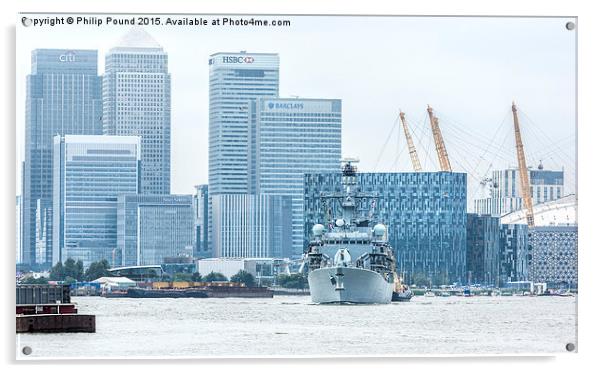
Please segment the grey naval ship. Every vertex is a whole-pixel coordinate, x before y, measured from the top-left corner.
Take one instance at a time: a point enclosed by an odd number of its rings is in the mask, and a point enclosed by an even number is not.
[[[343,159],[342,164],[342,192],[334,193],[320,193],[321,205],[325,208],[329,203],[341,216],[333,219],[332,208],[326,208],[324,224],[315,224],[312,228],[312,237],[304,256],[304,265],[308,272],[308,281],[312,303],[367,303],[386,304],[392,301],[395,279],[395,257],[392,249],[387,240],[387,230],[385,225],[372,222],[378,196],[374,193],[362,193],[357,186],[357,171],[355,159]]]

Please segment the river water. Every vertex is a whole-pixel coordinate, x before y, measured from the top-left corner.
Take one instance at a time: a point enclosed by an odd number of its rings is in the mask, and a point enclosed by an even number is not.
[[[17,334],[17,358],[57,358],[193,357],[266,355],[362,355],[455,354],[566,353],[566,343],[576,343],[576,297],[415,297],[409,302],[386,305],[313,305],[308,296],[276,296],[272,299],[211,298],[207,299],[142,299],[86,297],[73,297],[79,308],[79,314],[96,314],[96,333]],[[24,346],[32,347],[32,353],[27,357],[19,353]]]

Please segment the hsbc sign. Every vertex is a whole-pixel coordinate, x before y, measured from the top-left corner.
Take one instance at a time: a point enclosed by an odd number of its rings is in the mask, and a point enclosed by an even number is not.
[[[252,63],[254,62],[254,58],[250,56],[225,56],[223,57],[222,58],[222,62],[225,63],[240,63],[238,64],[247,63]]]

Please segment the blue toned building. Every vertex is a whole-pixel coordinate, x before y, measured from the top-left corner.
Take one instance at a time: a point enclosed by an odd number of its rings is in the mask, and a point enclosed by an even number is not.
[[[117,222],[117,250],[123,253],[121,265],[125,266],[156,265],[165,263],[166,258],[185,257],[192,258],[194,243],[194,218],[193,195],[147,195],[125,194],[118,197],[116,218]]]
[[[105,60],[105,71],[102,90],[103,102],[103,130],[105,135],[133,135],[141,137],[141,194],[170,194],[171,96],[171,79],[168,70],[168,55],[158,43],[141,28],[134,28],[122,38],[120,42],[107,53]]]
[[[276,196],[261,194],[254,195],[248,194],[223,194],[212,196],[213,244],[215,257],[240,258],[269,258],[273,257],[282,258],[288,254],[284,251],[291,246],[291,196]]]
[[[53,182],[53,250],[52,263],[63,262],[67,259],[82,260],[86,267],[93,262],[105,259],[113,266],[121,262],[120,253],[117,249],[117,196],[126,193],[137,193],[139,189],[140,137],[135,136],[86,136],[66,135],[54,137]]]
[[[363,192],[377,192],[379,197],[374,210],[376,220],[388,226],[388,240],[396,251],[399,270],[406,282],[410,283],[419,276],[423,276],[435,283],[466,282],[466,173],[432,172],[409,173],[358,173],[358,185]],[[305,246],[313,223],[325,223],[325,214],[329,208],[335,216],[338,206],[320,206],[320,192],[333,192],[341,188],[341,174],[337,173],[306,174],[304,186],[305,238]],[[363,200],[361,208],[368,210],[373,201]]]
[[[209,63],[209,194],[248,193],[248,182],[247,178],[248,166],[247,158],[248,154],[248,128],[249,122],[248,113],[251,100],[263,97],[277,98],[279,91],[279,55],[270,53],[216,53],[210,56]]]
[[[500,282],[500,218],[487,215],[472,214],[467,214],[466,228],[467,228],[466,240],[467,244],[467,280],[469,284],[473,284],[492,285],[499,286]]]
[[[21,259],[24,264],[49,266],[52,260],[52,214],[53,136],[58,135],[96,135],[102,133],[102,114],[101,79],[98,75],[96,50],[44,49],[36,49],[31,52],[31,74],[27,76],[26,89],[25,134],[25,151],[22,178],[22,246]]]
[[[209,237],[208,222],[209,218],[208,201],[208,185],[195,185],[195,193],[193,197],[194,213],[195,222],[194,225],[194,242],[195,248],[194,257],[200,258],[204,258],[212,256],[212,253],[209,249]]]
[[[507,282],[526,281],[529,279],[529,266],[530,256],[528,246],[528,228],[527,224],[501,224],[500,235],[500,284],[502,285]]]
[[[249,193],[290,196],[292,201],[292,249],[286,253],[299,256],[303,253],[304,231],[303,206],[304,192],[304,173],[338,172],[341,156],[341,99],[287,99],[259,98],[251,104],[249,112],[249,153],[248,157],[249,167]]]

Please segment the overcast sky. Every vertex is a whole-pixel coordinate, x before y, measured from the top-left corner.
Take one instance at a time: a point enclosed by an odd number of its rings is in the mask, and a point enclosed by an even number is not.
[[[477,182],[487,175],[487,170],[517,165],[510,107],[513,100],[518,104],[528,164],[536,167],[541,159],[546,169],[565,169],[566,192],[575,191],[576,150],[575,63],[575,31],[568,31],[564,25],[571,19],[551,18],[354,17],[282,17],[259,17],[291,20],[291,27],[151,26],[144,27],[168,53],[172,85],[172,193],[192,193],[194,184],[208,183],[208,56],[216,52],[274,52],[280,55],[280,92],[282,97],[341,98],[343,107],[342,155],[359,157],[359,171],[411,171],[411,163],[397,117],[400,108],[405,112],[412,130],[419,157],[426,171],[438,171],[437,159],[426,115],[426,108],[429,103],[440,118],[440,124],[453,170],[469,173],[469,198],[484,196],[487,191]],[[132,26],[83,26],[27,27],[17,24],[17,85],[17,191],[20,190],[20,163],[23,159],[25,95],[25,76],[30,73],[30,52],[35,48],[99,49],[99,75],[104,72],[104,55]],[[210,21],[218,16],[205,16]]]

